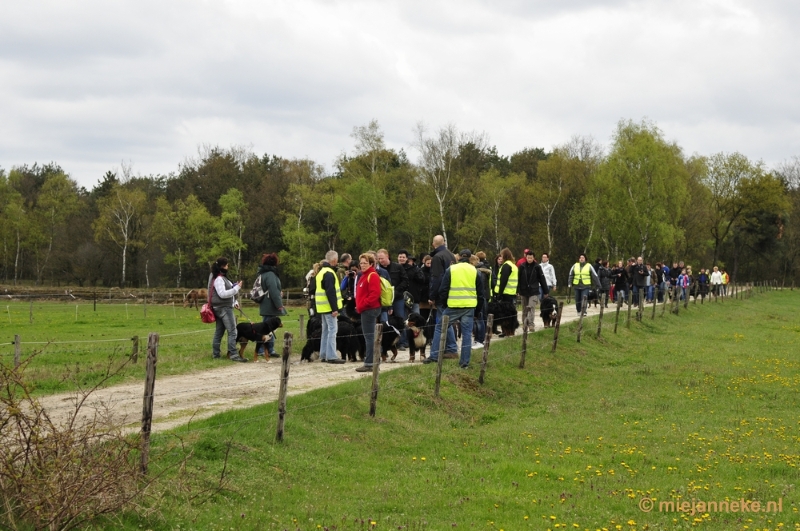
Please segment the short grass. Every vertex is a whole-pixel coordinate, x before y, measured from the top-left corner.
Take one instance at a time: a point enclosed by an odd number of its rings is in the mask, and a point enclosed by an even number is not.
[[[276,404],[221,414],[172,433],[154,436],[156,454],[178,446],[176,434],[195,452],[189,468],[214,479],[226,465],[231,489],[206,500],[190,502],[175,489],[152,517],[123,516],[121,524],[128,529],[195,529],[358,530],[371,529],[606,530],[683,529],[727,530],[800,529],[800,503],[797,486],[800,481],[800,291],[763,294],[748,300],[691,306],[689,310],[620,328],[616,336],[608,325],[600,341],[593,337],[597,321],[590,321],[581,344],[575,341],[575,324],[563,328],[558,352],[550,353],[552,332],[531,335],[525,369],[519,369],[520,337],[493,344],[485,385],[479,385],[477,368],[464,372],[447,363],[439,399],[433,397],[434,367],[418,365],[382,375],[376,419],[369,417],[369,380],[359,380],[289,398],[284,443],[275,442]],[[780,512],[734,512],[660,512],[660,502],[707,502],[740,501],[780,502]],[[153,473],[170,462],[165,458],[153,465]]]
[[[99,303],[94,307],[93,303],[34,302],[32,309],[33,323],[29,303],[10,301],[0,308],[0,361],[12,365],[14,357],[14,336],[19,334],[22,344],[22,358],[36,354],[27,371],[28,377],[35,387],[35,394],[46,394],[74,390],[78,385],[91,387],[101,379],[109,366],[117,368],[131,356],[134,335],[139,337],[139,363],[128,363],[119,374],[110,380],[109,384],[133,380],[143,381],[148,333],[160,333],[158,368],[158,375],[180,374],[219,366],[219,362],[211,359],[211,345],[215,325],[201,323],[197,309],[183,308],[179,305]],[[299,315],[305,311],[298,308],[290,308],[288,316],[284,318],[284,330],[297,334],[299,327]],[[244,304],[243,312],[255,322],[261,320],[256,305]],[[245,319],[237,313],[240,322]]]

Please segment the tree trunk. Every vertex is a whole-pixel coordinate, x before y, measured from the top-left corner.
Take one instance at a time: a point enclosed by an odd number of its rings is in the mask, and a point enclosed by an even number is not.
[[[120,288],[125,288],[126,274],[126,263],[127,243],[127,239],[126,239],[122,249],[123,249],[122,254],[122,276]]]

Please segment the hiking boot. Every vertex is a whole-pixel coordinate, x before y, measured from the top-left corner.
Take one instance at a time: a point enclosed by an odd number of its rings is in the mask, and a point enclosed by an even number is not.
[[[438,363],[438,359],[436,359],[428,357],[428,358],[422,360],[422,363],[425,364]]]
[[[364,373],[373,371],[373,367],[371,366],[363,365],[355,369],[356,372]]]
[[[339,358],[333,358],[335,359],[331,359],[327,360],[327,363],[336,364],[345,364],[346,362],[346,360]]]
[[[229,357],[230,361],[239,362],[247,362],[248,360],[239,356],[237,353],[236,355],[233,355]]]

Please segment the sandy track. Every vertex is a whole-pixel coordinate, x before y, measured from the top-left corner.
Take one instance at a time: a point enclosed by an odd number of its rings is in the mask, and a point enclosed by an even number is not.
[[[153,432],[166,430],[228,410],[246,408],[275,401],[279,390],[281,362],[278,358],[267,362],[234,363],[221,359],[219,368],[181,375],[156,378],[152,428]],[[358,373],[354,370],[361,362],[337,365],[292,361],[287,391],[290,396],[360,378],[371,378],[371,373]],[[86,412],[96,407],[108,407],[116,420],[128,425],[133,432],[140,429],[144,386],[143,382],[117,385],[99,390],[88,398]],[[42,397],[41,403],[56,422],[66,419],[73,408],[75,392]],[[401,351],[396,362],[381,364],[381,371],[394,370],[410,365],[408,351]],[[565,305],[561,324],[576,320],[577,314],[573,304]],[[599,314],[599,308],[589,307],[589,316]],[[604,322],[613,324],[612,307],[607,312],[609,319]],[[542,330],[541,320],[537,316],[536,331]],[[620,322],[624,322],[624,316],[620,315]],[[494,337],[493,342],[503,339]]]

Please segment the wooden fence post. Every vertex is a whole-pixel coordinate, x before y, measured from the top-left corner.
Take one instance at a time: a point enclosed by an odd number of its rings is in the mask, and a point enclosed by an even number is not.
[[[375,417],[379,386],[379,377],[380,357],[375,354],[380,353],[383,324],[377,324],[375,329],[373,350],[372,385],[370,405],[370,409],[369,413],[371,417]]]
[[[139,336],[135,336],[131,338],[132,344],[132,351],[130,357],[134,364],[138,362],[139,344]]]
[[[479,376],[479,383],[483,385],[485,376],[486,368],[488,364],[488,356],[491,337],[491,333],[488,333],[484,346],[482,355],[482,359],[481,370]],[[488,323],[492,323],[493,327],[493,314],[489,314],[487,321],[487,327],[491,330],[491,328]]]
[[[299,339],[302,340],[306,339],[305,336],[305,331],[304,322],[305,318],[304,314],[300,314],[299,319]]]
[[[598,325],[596,338],[599,339],[601,335],[603,317],[604,313],[604,307],[605,305],[601,299],[600,307],[600,311]]]
[[[95,292],[94,291],[93,304],[93,311],[97,312],[96,311],[97,297],[97,293]]]
[[[286,415],[286,399],[288,387],[289,371],[290,366],[289,359],[291,353],[292,341],[293,335],[289,332],[284,332],[284,345],[282,355],[282,363],[278,402],[278,416],[276,434],[276,440],[283,443],[285,417]]]
[[[14,353],[14,365],[15,369],[19,367],[20,363],[21,355],[21,340],[20,335],[14,335],[14,346],[15,344]]]
[[[587,304],[588,304],[586,295],[581,299],[581,309],[579,317],[578,327],[577,334],[577,342],[581,342],[582,329],[582,325],[583,319],[587,309]]]
[[[657,294],[653,299],[653,306],[652,311],[651,320],[654,320],[655,318],[657,303]]]
[[[449,326],[449,316],[443,315],[441,319],[440,338],[437,362],[434,397],[438,399],[439,395],[443,360],[446,347],[446,339]],[[466,338],[462,339],[466,341]]]
[[[144,318],[148,317],[147,316],[147,302],[146,293],[143,298],[143,306]]]
[[[559,302],[556,325],[555,327],[553,343],[552,352],[556,352],[561,320],[561,318],[563,311],[564,302]]]
[[[664,294],[662,308],[660,316],[663,317],[665,313],[667,302],[670,298],[670,291],[669,289],[665,289],[665,293]]]
[[[143,475],[147,473],[149,456],[150,440],[154,398],[154,388],[156,376],[156,370],[159,339],[159,334],[155,333],[150,333],[148,337],[146,375],[143,401],[142,422],[142,443],[140,467],[140,473]]]
[[[641,289],[639,292],[638,305],[636,320],[639,322],[641,322],[643,318],[644,304],[644,294]]]
[[[616,303],[617,303],[616,313],[614,327],[614,334],[618,333],[617,332],[619,318],[622,302],[622,298],[617,295],[617,299]]]
[[[673,312],[677,315],[679,314],[680,304],[679,288],[676,285],[675,292],[675,299],[674,297],[675,303],[675,308],[674,306]]]
[[[519,366],[520,369],[524,369],[527,350],[528,330],[528,320],[523,318],[522,350]]]
[[[29,323],[32,324],[33,322],[33,299],[31,298],[29,302]]]
[[[628,294],[628,300],[627,315],[626,328],[630,329],[631,312],[632,308],[632,294]]]

